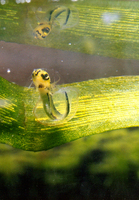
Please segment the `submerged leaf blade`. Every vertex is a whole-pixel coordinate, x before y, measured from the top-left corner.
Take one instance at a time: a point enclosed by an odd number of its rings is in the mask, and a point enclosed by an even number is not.
[[[1,121],[0,122],[1,133],[0,138],[0,142],[8,144],[16,148],[27,150],[35,151],[46,150],[51,148],[77,139],[83,137],[111,130],[135,126],[139,126],[139,76],[125,76],[123,77],[115,77],[92,80],[81,82],[64,85],[64,87],[71,86],[79,91],[79,98],[78,107],[77,111],[75,115],[71,120],[60,125],[52,126],[43,125],[39,123],[35,118],[33,111],[35,105],[38,100],[38,94],[35,90],[26,88],[20,87],[9,82],[2,78],[0,78],[0,91],[1,97],[0,104],[1,102],[0,110],[1,108],[0,117]],[[12,103],[9,112],[4,111],[9,107],[3,104],[5,98],[8,102],[12,98]],[[14,119],[10,125],[9,123],[9,118]],[[2,121],[4,118],[5,122]],[[14,109],[14,112],[11,110]]]

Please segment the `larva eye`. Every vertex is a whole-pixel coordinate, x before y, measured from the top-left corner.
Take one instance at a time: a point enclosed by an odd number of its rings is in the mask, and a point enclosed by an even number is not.
[[[46,27],[42,29],[43,34],[44,33],[48,33],[47,34],[50,32],[50,28],[48,27]]]
[[[40,71],[41,73],[41,70],[37,70],[35,74],[36,77],[39,73]]]
[[[41,72],[41,69],[37,70],[34,70],[32,73],[32,77],[36,76],[40,73],[38,72]]]
[[[52,98],[53,98],[53,102],[55,106],[59,113],[60,112],[63,116],[67,111],[67,102],[65,97],[65,93],[66,93],[69,101],[69,106],[70,110],[67,116],[57,119],[52,119],[48,116],[47,116],[45,111],[44,110],[44,106],[41,100],[38,102],[34,108],[33,113],[34,111],[35,120],[44,125],[53,126],[62,124],[68,121],[73,118],[77,110],[78,106],[78,91],[76,88],[70,87],[64,87],[66,88],[62,88],[53,93]],[[45,105],[46,107],[49,105]]]
[[[49,80],[49,76],[46,72],[46,74],[41,74],[41,77],[45,80]]]

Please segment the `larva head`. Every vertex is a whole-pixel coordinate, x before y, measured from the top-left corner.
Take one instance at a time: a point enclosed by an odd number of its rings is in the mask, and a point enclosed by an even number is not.
[[[43,39],[47,37],[51,31],[52,27],[51,28],[51,23],[45,22],[40,23],[35,29],[34,28],[33,34],[36,39]]]
[[[50,81],[51,83],[50,79],[49,74],[45,71],[41,69],[35,69],[32,73],[32,78],[33,82],[36,87],[36,88],[41,89],[48,89],[49,91],[50,87]]]

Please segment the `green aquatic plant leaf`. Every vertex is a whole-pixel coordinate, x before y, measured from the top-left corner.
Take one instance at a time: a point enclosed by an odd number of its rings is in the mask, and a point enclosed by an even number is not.
[[[93,55],[101,55],[107,57],[111,57],[131,59],[138,59],[139,44],[138,37],[138,9],[139,5],[138,1],[113,1],[109,0],[105,1],[99,0],[76,1],[78,2],[70,1],[66,1],[62,0],[57,4],[50,3],[49,1],[32,1],[28,4],[19,3],[9,1],[5,1],[5,5],[0,5],[0,22],[1,26],[0,30],[1,40],[8,42],[12,42],[17,43],[34,45],[44,47],[53,48],[70,51],[85,53]],[[47,34],[51,28],[47,23],[48,14],[54,6],[59,4],[71,9],[73,7],[77,12],[73,12],[69,15],[68,22],[64,27],[60,25],[61,20],[57,18],[54,22],[55,22],[51,33]],[[40,40],[35,38],[43,38],[34,36],[34,31],[42,35],[46,39]],[[45,23],[44,27],[42,30],[39,24],[41,22]],[[42,32],[46,34],[44,36]],[[65,20],[65,14],[64,17]]]
[[[34,151],[46,150],[77,139],[87,136],[111,130],[129,127],[139,126],[139,76],[125,76],[123,77],[113,77],[80,82],[59,86],[60,87],[67,87],[71,86],[79,91],[79,99],[77,112],[71,120],[62,124],[53,126],[44,125],[38,122],[33,113],[34,108],[38,99],[39,94],[32,88],[21,87],[9,82],[1,77],[0,78],[0,142],[8,144],[16,148]]]

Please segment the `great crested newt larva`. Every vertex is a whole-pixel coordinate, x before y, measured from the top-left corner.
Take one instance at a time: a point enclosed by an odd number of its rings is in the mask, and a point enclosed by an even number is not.
[[[70,16],[71,10],[68,8],[64,6],[57,6],[57,7],[50,11],[49,14],[50,15],[48,21],[46,22],[40,22],[38,26],[34,29],[34,37],[38,39],[43,39],[47,37],[51,31],[52,29],[52,27],[57,17],[61,15],[64,11],[65,15],[64,14],[65,18],[65,19],[62,25],[65,26],[67,23]]]
[[[52,92],[53,89],[49,75],[47,72],[41,69],[35,69],[32,74],[32,79],[35,86],[38,90],[42,101],[43,103],[43,107],[46,114],[51,120],[60,120],[65,119],[68,115],[70,111],[70,105],[68,95],[66,91],[64,91],[65,98],[66,102],[66,110],[64,114],[61,114],[56,108],[53,101],[53,96]]]

